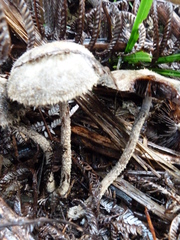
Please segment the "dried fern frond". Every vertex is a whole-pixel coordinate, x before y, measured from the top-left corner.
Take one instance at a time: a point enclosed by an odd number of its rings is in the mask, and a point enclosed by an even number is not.
[[[41,227],[40,226],[39,237],[45,239],[43,238],[47,238],[47,236],[51,237],[53,239],[57,239],[68,240],[72,239],[68,236],[68,234],[63,233],[63,228],[62,226],[62,230],[61,230],[54,226],[50,224],[47,224],[45,225]]]
[[[114,2],[114,4],[116,4],[119,10],[122,11],[128,11],[129,7],[129,4],[127,0],[122,0],[118,2]]]
[[[167,3],[167,1],[164,5],[164,9],[165,8],[167,12],[168,18],[164,27],[164,30],[161,43],[160,46],[160,54],[161,56],[165,56],[170,54],[172,53],[171,51],[167,51],[166,49],[168,40],[170,39],[171,31],[172,26],[171,26],[173,14],[173,8],[171,3]]]
[[[98,221],[97,216],[95,216],[95,214],[92,209],[88,206],[82,201],[80,200],[76,200],[81,206],[84,210],[85,212],[85,216],[87,220],[88,224],[87,223],[86,231],[88,231],[90,236],[93,235],[98,237],[99,236]]]
[[[103,199],[101,201],[101,207],[102,205],[106,211],[107,209],[108,213],[118,214],[117,215],[119,216],[114,217],[112,221],[108,224],[112,224],[111,227],[111,234],[114,239],[115,239],[115,234],[118,238],[122,233],[123,239],[129,238],[129,234],[138,235],[143,236],[146,240],[148,236],[149,237],[151,238],[152,236],[150,232],[146,227],[138,218],[134,216],[133,212],[129,209],[126,210],[113,202],[114,201],[110,201]]]
[[[41,3],[42,5],[42,0],[40,3],[40,0],[29,0],[29,9],[31,13],[34,23],[42,37],[44,37],[45,34],[44,31],[45,30],[43,24],[43,12],[42,14],[43,9]]]
[[[28,44],[28,36],[26,31],[25,22],[24,22],[22,17],[20,13],[15,6],[10,3],[10,1],[8,1],[2,0],[1,4],[2,4],[6,18],[8,24],[19,38],[23,40],[24,42]],[[35,27],[35,45],[41,45],[44,41],[41,37],[39,32]],[[33,41],[33,37],[32,35],[32,39]]]
[[[152,193],[157,192],[162,194],[166,196],[167,199],[172,198],[170,199],[173,199],[171,200],[176,202],[177,206],[180,204],[180,196],[173,191],[174,190],[167,189],[164,187],[158,184],[152,182],[148,180],[141,179],[139,182],[142,186],[142,187],[147,189],[146,191],[150,193]],[[169,213],[168,209],[167,210]]]
[[[133,212],[131,210],[127,209],[122,216],[117,217],[117,221],[114,221],[113,223],[116,228],[117,229],[119,234],[121,233],[124,236],[130,238],[129,234],[132,234],[136,236],[139,235],[143,237],[143,239],[152,239],[152,235],[145,225],[145,224],[142,223],[138,218],[134,216]]]
[[[3,7],[1,3],[0,4],[0,65],[4,62],[5,62],[8,56],[10,49],[10,37],[8,27],[5,16],[3,9]]]
[[[79,16],[77,22],[77,30],[75,38],[75,42],[77,42],[77,43],[81,42],[82,34],[84,30],[85,13],[85,0],[80,0],[79,3]]]
[[[156,61],[158,59],[159,55],[159,33],[158,18],[157,5],[157,1],[153,1],[152,6],[151,12],[152,10],[153,24],[154,28],[153,35],[153,61]]]
[[[101,18],[102,1],[103,0],[100,0],[98,3],[98,5],[95,11],[94,20],[94,22],[92,34],[89,45],[88,46],[89,49],[92,50],[94,45],[95,45],[96,40],[97,40],[100,28]]]
[[[132,12],[135,16],[136,15],[138,11],[140,3],[140,0],[134,0]]]
[[[28,38],[27,47],[28,49],[32,48],[35,44],[35,29],[34,22],[33,22],[31,14],[25,1],[23,0],[14,0],[16,1],[12,1],[12,5],[13,3],[14,5],[20,13],[22,18],[24,22],[24,24],[27,34]],[[11,2],[11,0],[9,1]]]
[[[60,39],[65,39],[66,35],[67,19],[67,11],[68,9],[67,0],[61,0],[58,5],[57,12],[58,10],[57,15],[59,19],[59,21],[58,21],[60,24],[59,23],[60,29],[58,29],[59,34],[58,37]]]
[[[131,52],[127,54],[121,54],[123,55],[127,55],[140,51],[143,47],[145,43],[146,35],[146,30],[143,23],[142,22],[139,26],[139,37],[138,41],[137,46],[135,46]],[[129,12],[126,12],[122,11],[121,13],[123,18],[127,21],[128,21],[131,26],[133,25],[136,17],[135,15]],[[123,36],[125,41],[127,41],[129,39],[130,33],[129,34],[126,28],[126,24],[123,28]]]
[[[94,210],[97,216],[98,216],[99,212],[100,198],[100,194],[99,190],[100,182],[97,175],[94,173],[89,171],[88,173],[89,181],[89,185],[90,191],[92,195],[92,206],[96,207],[94,209]]]
[[[180,238],[180,231],[179,233],[180,225],[180,214],[178,214],[172,221],[171,223],[169,232],[168,237],[169,240],[176,240]]]
[[[162,219],[165,220],[171,221],[173,219],[174,215],[175,214],[167,213],[166,214],[166,210],[165,206],[159,204],[152,200],[146,195],[141,191],[125,180],[121,178],[118,178],[117,181],[114,182],[114,186],[126,193],[129,196],[133,199],[135,200],[145,207],[146,207],[155,214]]]
[[[52,160],[52,155],[53,151],[51,145],[47,139],[43,136],[38,133],[32,129],[26,129],[25,127],[21,126],[17,127],[13,127],[15,131],[17,131],[21,133],[27,137],[28,138],[33,140],[35,144],[39,145],[43,152],[44,152],[46,160],[45,162],[46,168],[44,172],[45,180],[45,181],[47,184],[47,191],[51,191],[50,192],[54,191],[55,186],[54,185],[54,181],[52,173],[52,163],[51,158]]]
[[[120,34],[122,30],[123,22],[120,12],[118,8],[115,4],[111,4],[107,3],[105,7],[105,3],[103,3],[103,9],[107,11],[106,12],[107,19],[110,19],[109,23],[112,24],[108,27],[110,27],[110,30],[109,30],[112,36],[111,35],[110,43],[108,45],[107,49],[102,52],[98,53],[100,55],[104,55],[110,52],[111,52],[116,44],[119,38]]]
[[[16,193],[17,189],[16,190],[15,186],[13,190],[13,186],[17,185],[17,182],[19,177],[31,175],[31,173],[29,169],[27,168],[20,168],[15,171],[10,172],[10,171],[3,176],[0,180],[0,190],[2,191],[6,188],[7,190],[7,186],[10,186],[8,185],[12,184],[11,189],[11,191],[15,191]],[[11,183],[13,183],[14,181],[14,184]]]
[[[54,1],[47,0],[43,0],[44,16],[45,31],[45,35],[48,39],[52,37],[54,33],[55,23],[55,18],[54,13],[55,15],[54,7],[55,9],[54,2]]]
[[[0,228],[1,226],[0,233],[0,237],[1,239],[12,240],[12,239],[14,240],[27,239],[34,240],[34,237],[29,233],[31,232],[29,228],[28,230],[27,227],[23,227],[22,224],[23,223],[27,220],[27,218],[23,218],[18,216],[6,203],[1,197],[0,199],[1,217],[1,221]]]

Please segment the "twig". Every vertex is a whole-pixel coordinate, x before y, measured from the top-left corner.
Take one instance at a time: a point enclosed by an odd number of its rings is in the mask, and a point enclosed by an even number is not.
[[[149,227],[153,237],[153,240],[156,240],[156,236],[155,232],[151,219],[148,211],[146,207],[145,208],[145,213]]]

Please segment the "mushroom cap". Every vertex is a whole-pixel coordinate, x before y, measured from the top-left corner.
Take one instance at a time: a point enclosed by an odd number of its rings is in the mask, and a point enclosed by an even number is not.
[[[7,85],[7,89],[8,97],[13,100],[23,104],[26,106],[41,106],[49,104],[55,104],[59,102],[67,101],[83,94],[92,89],[93,85],[95,85],[100,77],[104,72],[103,68],[99,62],[94,57],[90,51],[83,46],[75,43],[63,41],[55,41],[32,49],[24,53],[15,63],[12,68]]]

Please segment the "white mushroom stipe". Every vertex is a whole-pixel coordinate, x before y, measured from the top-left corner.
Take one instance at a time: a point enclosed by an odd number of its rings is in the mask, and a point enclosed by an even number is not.
[[[71,128],[70,123],[71,125],[70,115],[69,106],[67,102],[60,104],[61,110],[61,111],[63,114],[61,120],[61,145],[63,146],[62,161],[61,172],[61,176],[60,189],[57,190],[59,194],[65,196],[66,192],[67,194],[67,189],[68,189],[70,185],[71,173]]]
[[[26,106],[33,106],[37,107],[59,103],[62,103],[62,111],[61,140],[63,151],[60,187],[57,189],[57,193],[61,196],[66,197],[69,189],[71,176],[71,166],[72,162],[71,157],[71,140],[70,121],[69,110],[67,101],[83,94],[92,89],[93,85],[97,84],[98,79],[104,74],[106,74],[106,70],[101,65],[94,57],[91,52],[81,45],[75,43],[63,41],[55,41],[32,49],[24,53],[14,64],[7,85],[7,90],[9,98],[25,105]]]

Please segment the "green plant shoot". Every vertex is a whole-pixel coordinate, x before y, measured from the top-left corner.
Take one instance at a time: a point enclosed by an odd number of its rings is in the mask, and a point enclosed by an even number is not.
[[[134,45],[137,41],[139,37],[138,29],[140,24],[146,19],[150,10],[153,0],[141,0],[141,1],[136,18],[131,32],[130,38],[127,44],[125,51],[125,53],[129,53],[133,48]]]
[[[130,63],[131,64],[135,64],[140,62],[149,63],[152,61],[152,56],[148,53],[142,51],[138,51],[140,52],[137,52],[133,54],[125,56],[122,57],[123,61],[126,62]]]
[[[157,61],[157,64],[164,63],[170,63],[180,61],[180,54],[178,53],[179,54],[174,54],[167,56],[159,57]]]
[[[153,71],[165,76],[172,77],[180,77],[180,71],[168,69],[162,69],[154,68],[150,70],[154,70]]]

